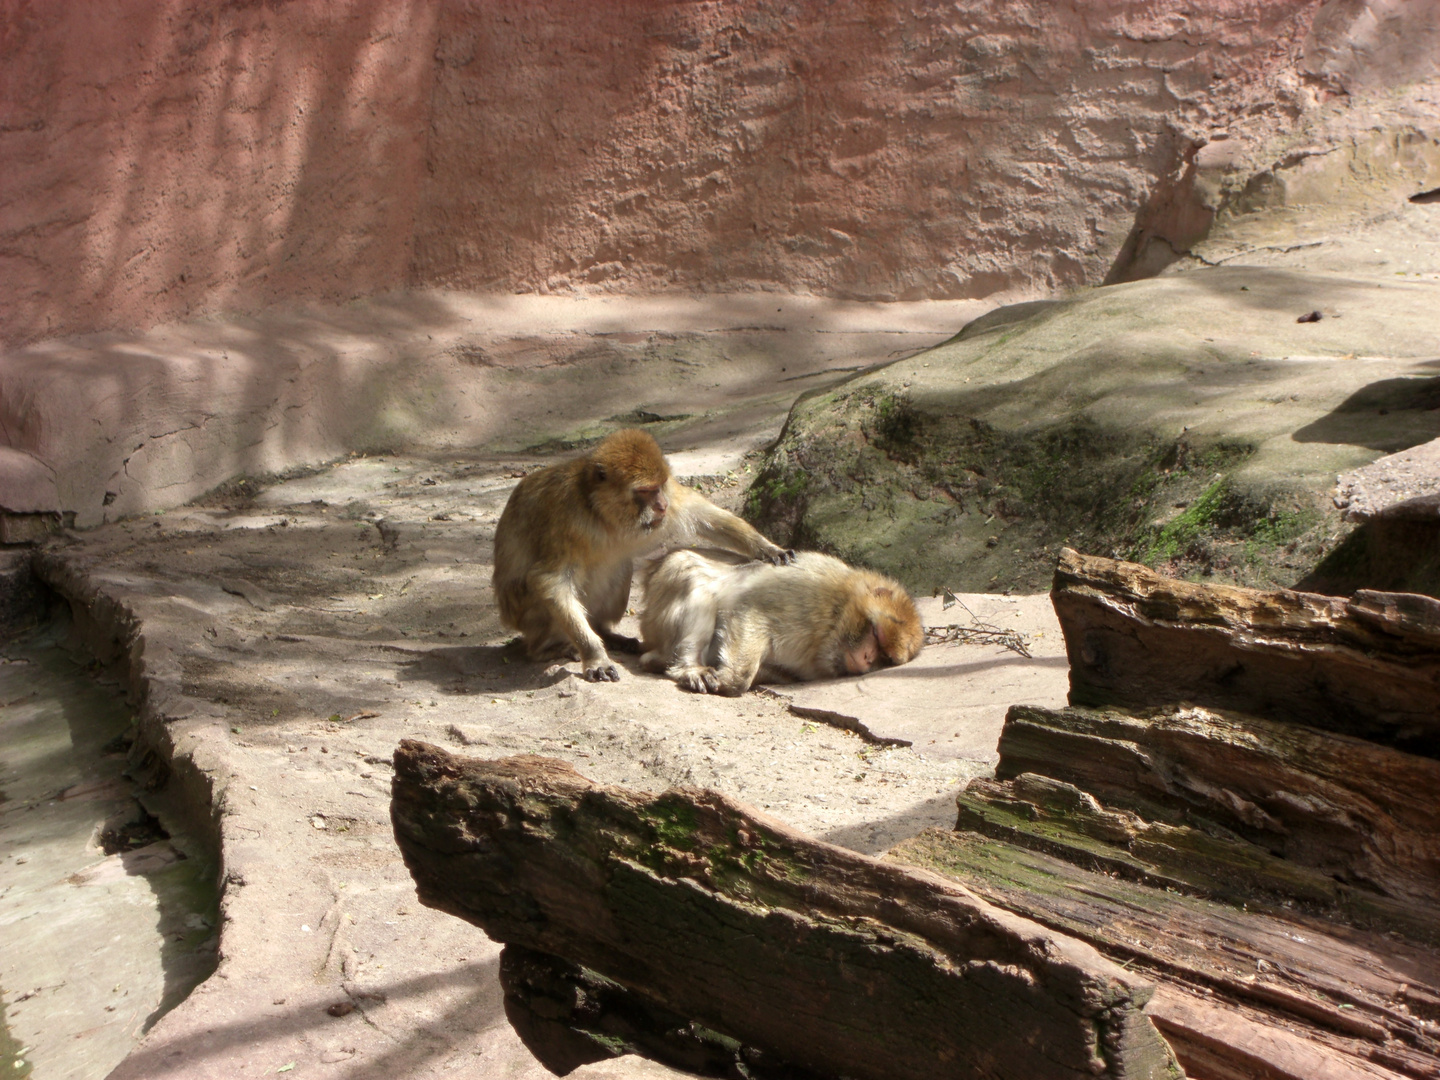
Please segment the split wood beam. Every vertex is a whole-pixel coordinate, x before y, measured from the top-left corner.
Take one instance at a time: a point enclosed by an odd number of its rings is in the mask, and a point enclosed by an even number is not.
[[[1258,590],[1169,579],[1141,565],[1064,551],[1057,568],[1051,597],[1065,636],[1071,678],[1070,703],[1076,705],[1117,705],[1136,708],[1192,703],[1309,725],[1370,740],[1440,759],[1440,600],[1420,595],[1361,591],[1350,599],[1285,590]]]
[[[1154,985],[1104,958],[1092,946],[1004,910],[939,875],[884,862],[815,840],[715,792],[679,788],[658,795],[593,784],[564,762],[534,756],[485,761],[455,757],[439,748],[407,739],[396,751],[391,821],[422,902],[470,921],[494,939],[580,964],[656,1005],[816,1074],[866,1079],[1179,1077],[1172,1052],[1143,1011]]]

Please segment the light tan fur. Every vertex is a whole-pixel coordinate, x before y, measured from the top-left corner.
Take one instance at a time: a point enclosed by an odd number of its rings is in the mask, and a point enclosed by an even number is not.
[[[645,652],[640,661],[646,670],[665,673],[689,691],[741,695],[755,682],[804,681],[864,673],[878,666],[903,664],[914,658],[923,644],[923,629],[912,599],[900,584],[878,573],[850,567],[838,559],[810,551],[796,555],[792,565],[735,564],[690,550],[671,553],[650,567],[645,576],[646,605],[640,621]]]
[[[631,429],[612,434],[584,456],[527,474],[511,494],[496,529],[493,584],[502,623],[520,632],[531,660],[553,658],[574,651],[582,662],[584,676],[592,681],[619,680],[619,672],[606,651],[607,642],[612,648],[635,648],[635,641],[612,632],[628,604],[634,559],[664,548],[699,544],[779,563],[794,555],[776,546],[743,520],[675,481],[659,446],[648,433]]]

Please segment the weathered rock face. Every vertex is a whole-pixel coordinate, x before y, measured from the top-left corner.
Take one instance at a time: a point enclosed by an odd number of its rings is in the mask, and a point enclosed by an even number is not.
[[[183,503],[236,476],[281,472],[376,449],[470,447],[501,441],[510,448],[596,439],[620,427],[644,422],[672,450],[683,426],[688,440],[753,413],[760,395],[778,427],[802,379],[827,383],[860,366],[935,343],[986,306],[973,300],[882,306],[788,297],[783,315],[769,296],[628,298],[486,297],[430,290],[317,309],[201,319],[142,332],[87,335],[17,347],[0,358],[0,544],[30,541],[65,522],[82,528]]]
[[[978,296],[1095,283],[1142,252],[1132,235],[1176,237],[1172,219],[1195,208],[1185,164],[1196,146],[1222,132],[1257,140],[1325,97],[1431,78],[1438,54],[1434,0],[1108,1],[1078,8],[1024,2],[890,5],[753,1],[722,5],[637,0],[601,5],[409,2],[209,6],[192,0],[124,1],[102,5],[7,4],[0,46],[0,343],[146,324],[204,311],[258,308],[285,298],[341,299],[419,283],[524,292],[589,287],[623,290],[757,288],[870,298]]]
[[[1359,268],[1405,273],[1419,269],[1408,256],[1417,238],[1384,227],[1402,218],[1405,200],[1431,198],[1440,184],[1440,81],[1431,78],[1394,91],[1362,94],[1360,105],[1342,97],[1310,109],[1277,132],[1265,119],[1248,118],[1210,136],[1172,186],[1166,184],[1139,213],[1131,240],[1110,274],[1111,281],[1134,280],[1161,271],[1176,272],[1203,266],[1279,263],[1352,272]]]
[[[1201,270],[1089,291],[1072,299],[1004,307],[976,320],[950,342],[800,400],[748,497],[747,513],[781,543],[821,547],[895,575],[915,591],[996,587],[1044,588],[1062,544],[1248,585],[1293,585],[1331,549],[1343,528],[1331,494],[1337,473],[1440,436],[1440,391],[1433,360],[1440,280],[1364,278],[1239,267]]]
[[[221,6],[185,0],[119,0],[115,3],[62,5],[22,2],[6,3],[0,24],[0,344],[108,328],[136,328],[203,310],[259,307],[291,297],[344,299],[401,285],[410,262],[414,212],[422,176],[435,25],[434,4],[412,2]]]
[[[748,286],[878,298],[969,297],[1099,282],[1132,228],[1135,210],[1180,160],[1191,135],[1242,108],[1273,97],[1299,56],[1317,5],[1303,3],[1038,5],[1020,2],[693,5],[634,0],[570,10],[562,20],[542,4],[500,4],[484,22],[459,7],[442,16],[429,183],[417,237],[417,271],[424,279],[465,286],[537,289],[622,283],[629,288]]]

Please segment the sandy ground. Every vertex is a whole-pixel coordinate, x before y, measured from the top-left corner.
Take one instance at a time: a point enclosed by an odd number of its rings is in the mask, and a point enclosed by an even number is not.
[[[516,478],[554,456],[493,448],[487,452],[355,456],[305,475],[234,487],[189,506],[67,537],[41,554],[40,570],[75,606],[77,632],[102,655],[127,657],[146,735],[170,758],[169,798],[212,813],[223,857],[219,970],[155,1026],[112,1074],[115,1078],[294,1076],[548,1076],[504,1021],[496,969],[499,947],[471,926],[419,906],[388,827],[389,757],[399,738],[416,737],[481,757],[540,752],[567,760],[592,779],[655,790],[678,784],[718,788],[830,841],[873,854],[927,826],[954,822],[953,795],[967,779],[990,771],[1003,711],[1014,701],[1054,706],[1064,700],[1066,672],[1060,635],[1046,597],[963,596],[964,608],[923,600],[927,625],[982,620],[1026,635],[1033,659],[998,646],[930,645],[912,665],[857,679],[757,691],[736,700],[695,696],[619,657],[626,670],[620,684],[585,684],[576,666],[526,663],[497,622],[488,584],[494,524]],[[675,468],[724,503],[739,499],[757,447],[775,434],[798,387],[780,349],[746,391],[726,386],[726,407],[661,429]],[[583,385],[552,428],[509,438],[509,447],[585,428]],[[666,1069],[622,1059],[571,1075],[662,1075]],[[725,362],[711,353],[682,371],[692,381]],[[542,368],[520,396],[543,395],[554,372]],[[820,379],[843,377],[834,355],[813,362]],[[654,368],[636,364],[635,376],[654,398]],[[37,1075],[61,1074],[37,1058]]]
[[[9,377],[44,390],[56,453],[99,464],[74,473],[80,517],[129,516],[51,543],[36,560],[45,579],[72,602],[78,639],[103,659],[125,660],[144,735],[170,770],[156,809],[214,833],[221,863],[219,970],[159,1022],[114,1070],[114,1077],[547,1077],[505,1021],[496,971],[499,947],[476,928],[419,906],[388,826],[389,756],[400,738],[417,737],[481,757],[538,752],[568,760],[593,780],[657,790],[675,784],[715,787],[836,844],[875,854],[927,826],[952,824],[955,791],[992,767],[1000,723],[1009,704],[1061,705],[1068,680],[1059,630],[1046,596],[968,595],[947,611],[936,598],[921,601],[926,624],[985,622],[1026,636],[1030,658],[994,645],[930,645],[911,665],[861,678],[757,691],[738,699],[699,698],[638,670],[630,656],[619,684],[584,684],[573,665],[532,666],[507,644],[488,589],[494,523],[517,477],[622,424],[649,420],[679,475],[733,507],[797,395],[944,340],[987,304],[849,305],[794,297],[710,298],[704,301],[581,301],[430,294],[329,311],[301,311],[167,328],[142,337],[56,341],[9,358]],[[99,1077],[101,1057],[124,1053],[124,1039],[88,1054],[80,1028],[54,1039],[65,1004],[38,993],[8,1020],[41,1077]],[[147,359],[106,408],[90,409],[48,376],[58,357],[78,376],[133,354]],[[174,509],[218,477],[331,458],[381,436],[411,439],[412,453],[349,454],[330,464],[231,485]],[[5,952],[4,988],[48,985],[24,950]],[[575,1077],[671,1075],[653,1063],[622,1059],[581,1069]],[[172,947],[154,985],[197,960]],[[71,986],[110,991],[77,961]],[[139,762],[140,780],[160,778],[155,762]],[[1322,263],[1335,242],[1303,252]],[[177,410],[195,422],[160,423]]]
[[[22,644],[8,641],[0,652],[0,745],[5,749],[0,775],[0,974],[7,995],[0,1021],[0,1068],[7,1077],[26,1078],[37,1060],[48,1066],[38,1076],[100,1076],[129,1051],[150,1022],[179,1001],[214,968],[214,868],[204,844],[177,832],[163,837],[152,823],[129,830],[122,845],[114,832],[144,816],[123,773],[127,760],[121,741],[131,716],[113,679],[94,674],[55,645],[48,634]]]
[[[952,823],[955,790],[991,767],[1001,719],[1009,703],[1061,704],[1067,681],[1061,640],[1046,596],[964,596],[965,609],[924,601],[927,624],[983,620],[1027,635],[1031,659],[995,646],[930,645],[911,666],[860,678],[718,699],[690,696],[623,657],[624,681],[597,687],[577,680],[574,665],[532,666],[506,645],[488,590],[494,522],[515,479],[573,442],[649,413],[677,471],[723,502],[739,498],[758,449],[775,437],[796,394],[945,340],[987,303],[860,305],[770,295],[646,301],[484,297],[438,292],[381,298],[339,310],[304,309],[42,343],[4,355],[2,399],[23,404],[31,421],[0,468],[12,510],[73,510],[80,525],[111,523],[57,540],[36,561],[47,581],[72,601],[77,637],[103,659],[125,661],[144,736],[161,754],[131,767],[142,782],[170,777],[153,806],[215,837],[221,864],[219,970],[161,1020],[113,1072],[114,1077],[548,1077],[505,1022],[496,974],[498,947],[474,927],[418,906],[388,826],[389,758],[398,739],[415,736],[482,757],[535,751],[565,759],[594,780],[657,789],[678,783],[715,787],[838,844],[875,853],[929,825]],[[76,938],[68,1003],[49,999],[41,950],[4,949],[0,974],[13,1033],[42,1077],[98,1077],[127,1042],[64,1028],[62,1017],[88,985],[95,1000],[112,991]],[[1324,272],[1356,268],[1433,281],[1434,222],[1412,208],[1363,230],[1273,250],[1276,264]],[[179,507],[226,477],[343,458],[321,469],[239,485]],[[577,1078],[673,1075],[652,1063],[623,1059],[574,1072]],[[131,960],[158,985],[197,959],[175,951]],[[1214,257],[1270,265],[1267,247]],[[424,452],[343,457],[352,449],[403,446]]]

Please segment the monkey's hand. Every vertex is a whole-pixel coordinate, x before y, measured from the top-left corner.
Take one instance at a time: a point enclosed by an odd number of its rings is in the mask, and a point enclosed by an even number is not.
[[[585,662],[583,670],[583,676],[587,681],[596,682],[620,682],[620,674],[618,669],[607,657],[603,656],[597,659]]]
[[[796,554],[793,549],[774,547],[762,556],[765,561],[778,566],[790,565],[794,562]]]

